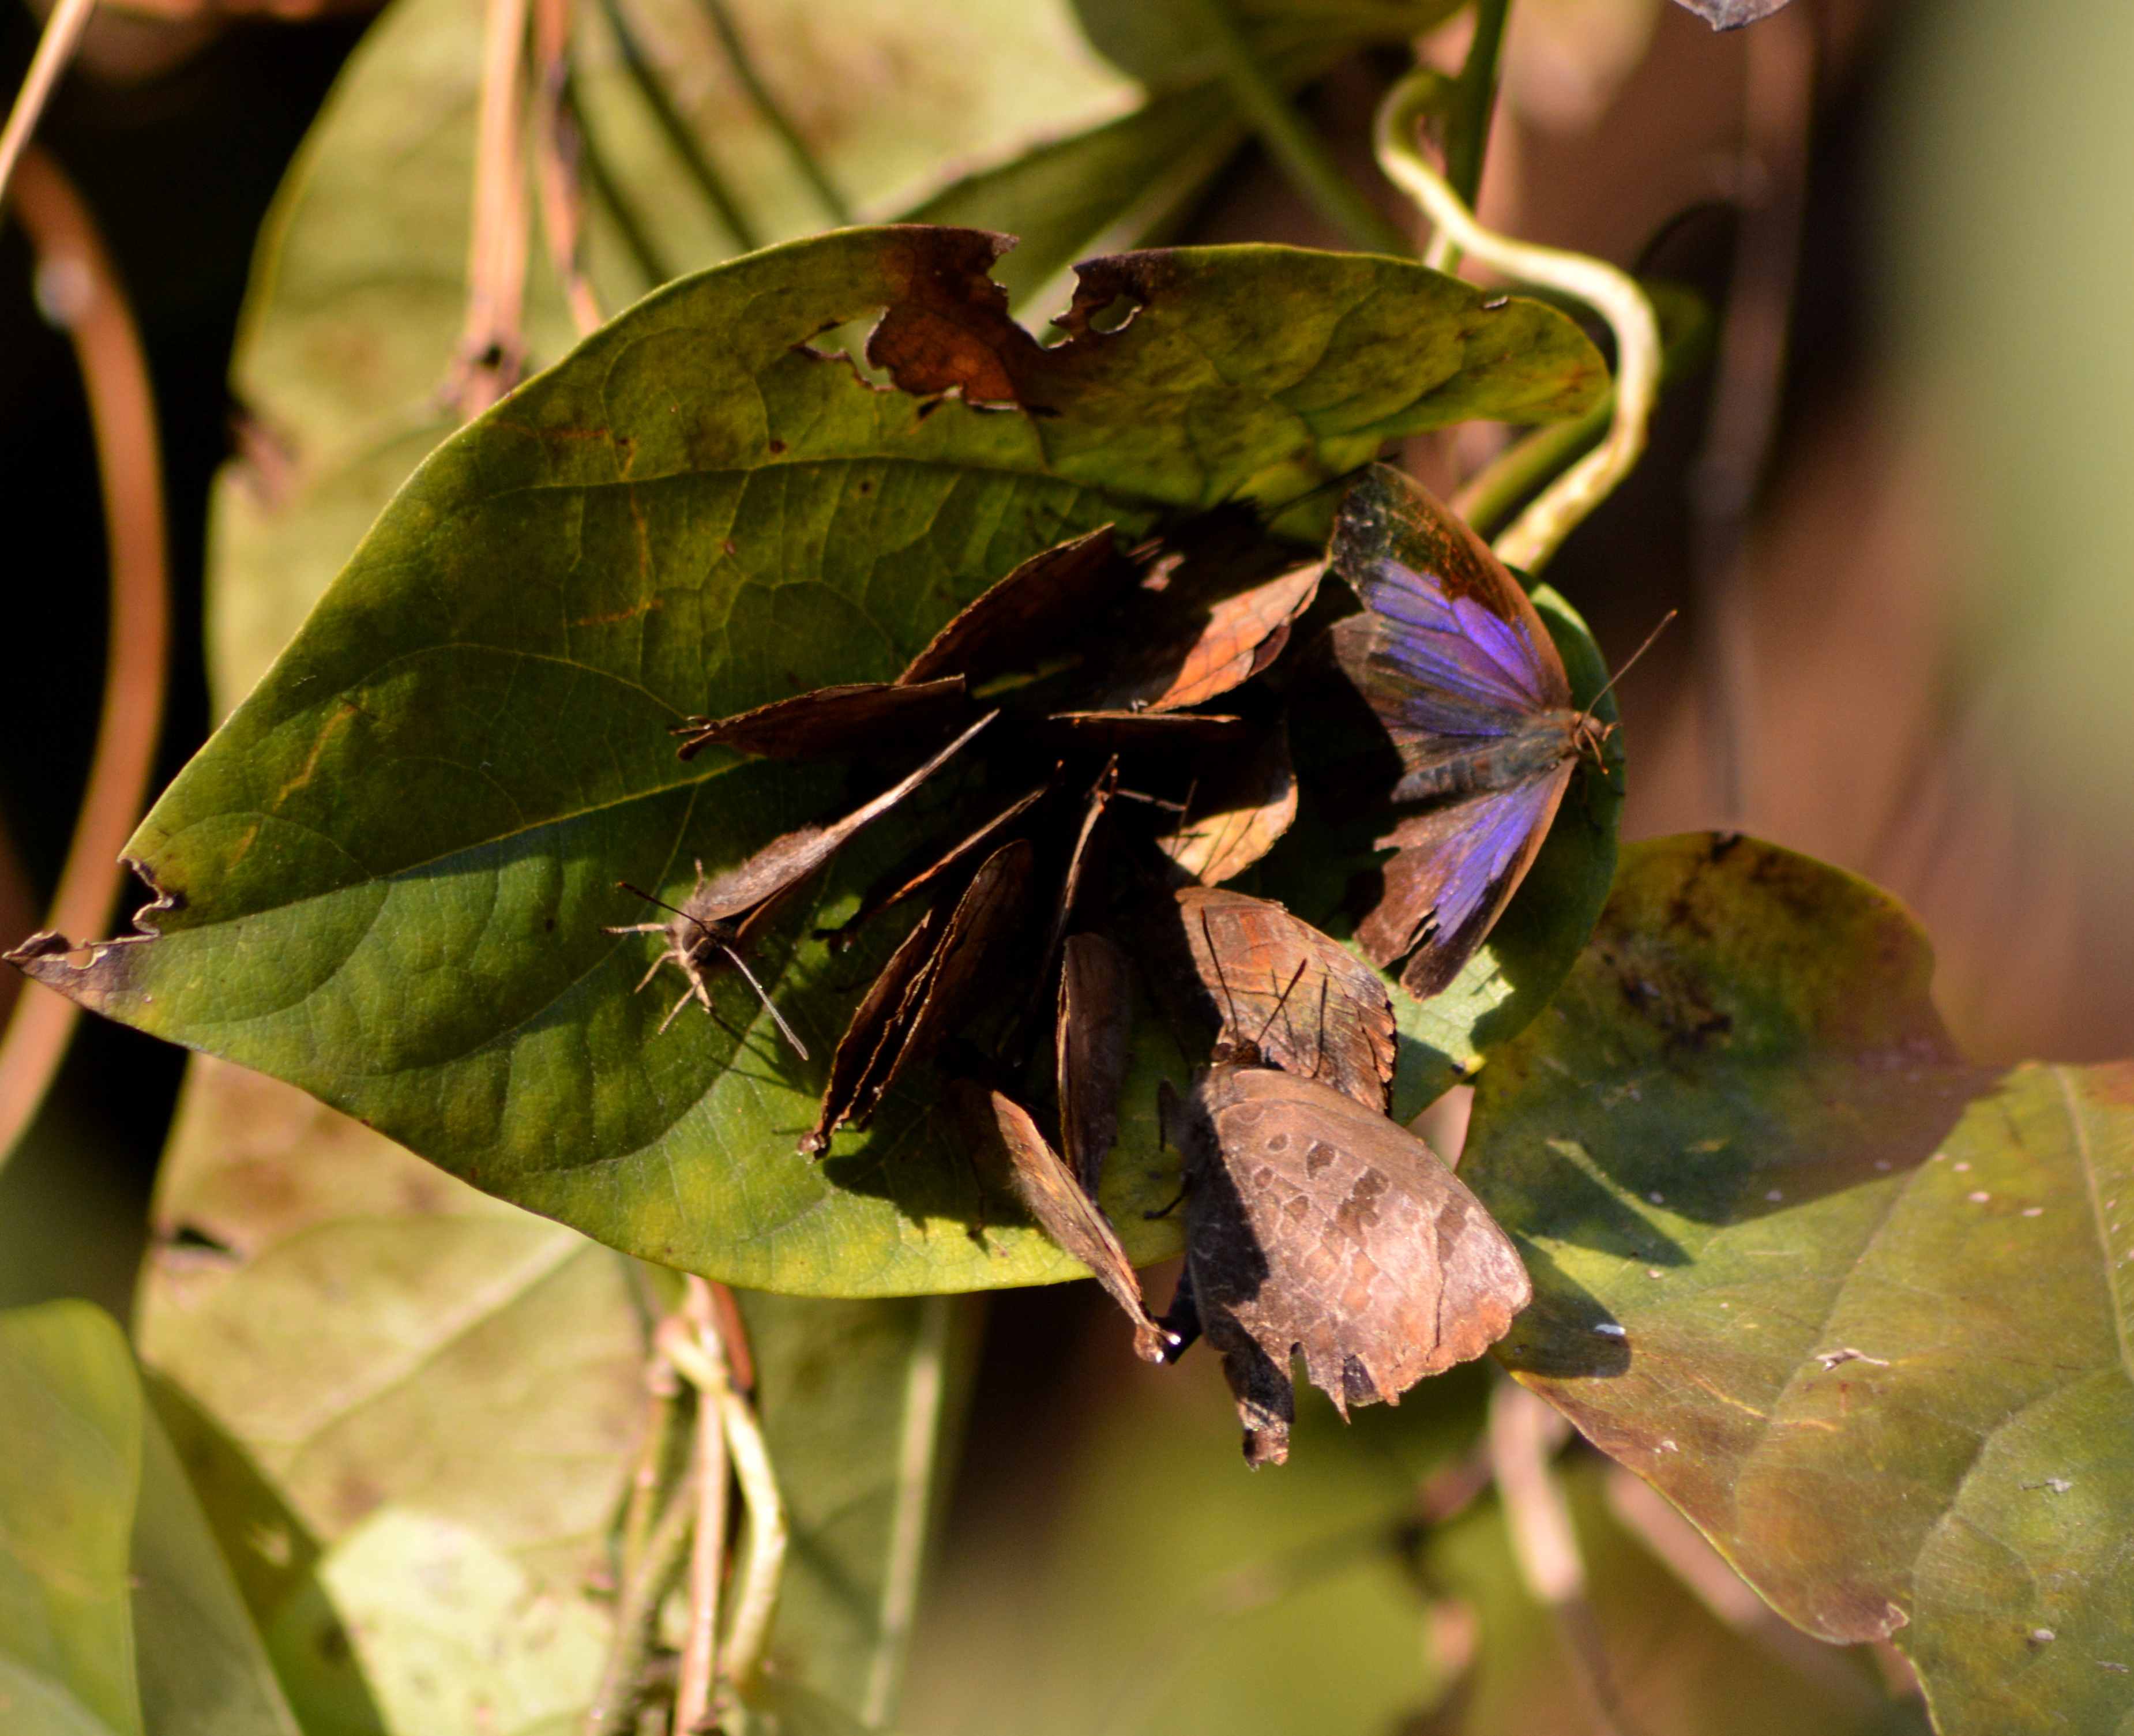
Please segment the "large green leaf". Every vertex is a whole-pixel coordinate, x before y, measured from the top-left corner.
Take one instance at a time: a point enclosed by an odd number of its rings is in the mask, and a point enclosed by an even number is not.
[[[141,1496],[132,1545],[133,1603],[144,1726],[154,1736],[297,1736],[297,1727],[229,1565],[166,1430],[152,1408],[144,1415]]]
[[[893,1719],[942,1497],[955,1463],[976,1349],[974,1304],[945,1297],[859,1302],[740,1293],[740,1300],[760,1375],[759,1414],[794,1533],[770,1644],[770,1674],[786,1687],[796,1685],[870,1729]],[[809,1729],[798,1701],[788,1707],[784,1728]]]
[[[1939,1728],[1948,1733],[2134,1729],[2134,1571],[2119,1517],[2134,1501],[2134,1313],[2126,1279],[2134,1195],[2134,1072],[2124,1066],[1977,1070],[1954,1054],[1928,1001],[1929,951],[1905,912],[1865,883],[1765,844],[1700,834],[1629,851],[1595,939],[1545,1015],[1482,1073],[1465,1176],[1525,1247],[1538,1296],[1499,1353],[1599,1444],[1673,1498],[1784,1615],[1827,1639],[1891,1637],[1918,1666]]]
[[[956,608],[1015,562],[1068,533],[1253,494],[1282,499],[1403,433],[1469,416],[1545,417],[1588,403],[1602,377],[1591,347],[1562,316],[1393,260],[1260,247],[1140,255],[1090,268],[1090,302],[1137,301],[1126,324],[1044,350],[1006,321],[985,274],[992,243],[973,232],[857,229],[765,252],[661,292],[441,448],[400,494],[273,672],[159,802],[129,848],[165,894],[159,938],[105,945],[84,968],[42,960],[36,971],[99,1011],[297,1083],[485,1188],[640,1256],[756,1287],[846,1295],[973,1288],[1066,1276],[1075,1268],[1034,1229],[971,1237],[972,1182],[958,1147],[934,1140],[915,1092],[828,1165],[799,1155],[826,1055],[862,979],[813,943],[765,960],[789,1016],[820,1052],[799,1066],[760,1024],[745,1043],[696,1021],[658,1037],[659,1007],[631,994],[645,949],[601,932],[628,913],[611,888],[624,876],[680,890],[693,858],[721,865],[839,800],[835,774],[716,755],[678,764],[665,727],[683,714],[726,712],[823,682],[889,677]],[[884,331],[922,330],[924,361],[970,378],[974,395],[1042,407],[1042,416],[881,390],[805,345],[811,335],[886,310]],[[1145,1256],[1176,1244],[1176,1222],[1143,1222],[1167,1187],[1151,1141],[1114,1165],[1116,1215]],[[887,844],[871,835],[819,884],[818,917],[847,911]]]
[[[414,1734],[468,1727],[478,1705],[498,1731],[577,1727],[611,1638],[611,1602],[592,1589],[609,1569],[609,1537],[643,1430],[647,1327],[660,1289],[610,1251],[480,1194],[285,1085],[205,1058],[196,1062],[158,1187],[156,1245],[141,1290],[141,1341],[160,1377],[156,1397],[307,1729]],[[949,1462],[968,1372],[968,1343],[942,1302],[828,1303],[745,1295],[763,1423],[792,1526],[791,1554],[770,1655],[782,1681],[858,1716],[884,1712],[893,1698],[940,1469]]]
[[[222,1555],[164,1430],[144,1406],[132,1357],[115,1324],[89,1304],[65,1300],[0,1314],[0,1726],[15,1736],[297,1736],[297,1728]]]
[[[392,493],[454,424],[442,398],[462,330],[483,15],[456,0],[398,0],[374,25],[348,64],[287,177],[262,238],[233,367],[233,388],[258,421],[263,438],[220,478],[213,512],[209,626],[217,659],[251,682],[291,636]],[[1027,148],[1104,125],[1133,108],[1139,93],[1083,46],[1062,0],[977,0],[949,9],[914,0],[724,0],[741,35],[832,182],[861,209],[905,210],[952,166],[1013,161]],[[623,10],[680,113],[762,235],[789,239],[830,221],[760,113],[742,94],[697,0],[624,0]],[[575,84],[601,161],[670,271],[697,270],[736,251],[627,76],[601,7],[580,7]],[[588,198],[588,267],[603,307],[617,311],[653,287],[601,199]],[[536,366],[557,358],[575,339],[536,224],[523,335]],[[1074,178],[1105,180],[1123,205],[1187,142],[1167,136],[1113,172],[1090,165]],[[1029,200],[986,193],[964,198],[959,220],[1011,229]]]
[[[330,1713],[329,1727],[411,1732],[460,1726],[444,1714],[473,1694],[500,1709],[582,1709],[599,1675],[610,1607],[591,1595],[644,1419],[645,1306],[625,1261],[572,1233],[469,1189],[287,1087],[214,1062],[196,1062],[159,1180],[156,1241],[140,1292],[138,1333],[162,1412],[302,1716]],[[463,1671],[415,1666],[408,1648],[434,1625],[440,1658],[459,1650],[487,1659],[478,1682]]]
[[[144,1725],[134,1678],[134,1637],[128,1588],[129,1540],[140,1488],[142,1411],[138,1383],[123,1337],[109,1318],[88,1303],[62,1301],[0,1314],[0,1710],[7,1730],[25,1736],[141,1736]]]
[[[1509,1518],[1500,1501],[1488,1497],[1425,1540],[1422,1560],[1427,1583],[1479,1619],[1478,1646],[1471,1672],[1417,1729],[1470,1736],[1516,1736],[1593,1729],[1596,1699],[1605,1705],[1621,1729],[1648,1736],[1918,1736],[1926,1727],[1915,1700],[1892,1700],[1865,1658],[1819,1648],[1794,1635],[1793,1647],[1773,1644],[1769,1635],[1723,1619],[1620,1521],[1603,1468],[1587,1459],[1566,1461],[1557,1470],[1586,1574],[1585,1608],[1558,1615],[1538,1601],[1516,1565]]]

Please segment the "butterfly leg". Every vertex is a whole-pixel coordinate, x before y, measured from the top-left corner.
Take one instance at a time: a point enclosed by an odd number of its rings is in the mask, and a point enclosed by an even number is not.
[[[1278,1367],[1263,1346],[1234,1320],[1219,1318],[1215,1324],[1223,1329],[1210,1337],[1220,1353],[1224,1376],[1231,1388],[1243,1429],[1243,1451],[1249,1466],[1285,1463],[1288,1454],[1289,1434],[1294,1415],[1294,1388],[1287,1367]]]
[[[1164,1360],[1175,1362],[1202,1334],[1202,1325],[1189,1266],[1182,1270],[1169,1309],[1156,1322],[1170,1338]]]
[[[1181,1109],[1178,1097],[1167,1079],[1158,1083],[1157,1100],[1157,1130],[1160,1151],[1173,1143],[1180,1144],[1182,1155],[1186,1149],[1182,1140],[1172,1140],[1171,1131],[1180,1124]],[[1142,1213],[1145,1219],[1156,1220],[1168,1216],[1185,1202],[1190,1188],[1182,1166],[1180,1190],[1163,1208]]]

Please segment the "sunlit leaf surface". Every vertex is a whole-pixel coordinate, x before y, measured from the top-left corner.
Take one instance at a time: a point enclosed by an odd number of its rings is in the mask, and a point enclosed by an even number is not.
[[[1928,1000],[1928,948],[1905,911],[1865,883],[1755,840],[1697,834],[1631,850],[1592,943],[1544,1016],[1483,1072],[1463,1175],[1525,1245],[1538,1296],[1499,1354],[1598,1443],[1674,1499],[1784,1615],[1833,1641],[1890,1636],[1914,1661],[1945,1733],[2125,1729],[2134,1714],[2134,1570],[2117,1517],[2134,1498],[2134,1319],[2127,1276],[2134,1232],[2134,1075],[2125,1065],[1978,1070],[1954,1054]]]

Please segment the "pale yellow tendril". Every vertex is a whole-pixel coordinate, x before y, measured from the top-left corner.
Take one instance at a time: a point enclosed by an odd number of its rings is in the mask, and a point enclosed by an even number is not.
[[[1374,132],[1375,152],[1383,171],[1420,206],[1436,229],[1428,258],[1436,263],[1455,251],[1471,256],[1508,276],[1559,291],[1594,307],[1612,327],[1617,348],[1615,407],[1608,432],[1599,445],[1562,474],[1531,503],[1493,545],[1505,562],[1530,572],[1539,570],[1572,529],[1612,491],[1642,455],[1660,373],[1662,353],[1657,322],[1649,301],[1631,277],[1605,262],[1585,255],[1511,239],[1482,227],[1422,152],[1418,126],[1435,109],[1442,79],[1427,69],[1417,69],[1393,86],[1378,111]]]

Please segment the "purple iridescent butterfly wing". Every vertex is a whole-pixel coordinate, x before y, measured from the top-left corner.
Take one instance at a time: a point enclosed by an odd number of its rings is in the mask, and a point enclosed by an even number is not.
[[[1539,713],[1569,706],[1572,697],[1561,658],[1523,589],[1475,533],[1403,472],[1374,464],[1346,497],[1337,517],[1331,547],[1333,564],[1357,592],[1368,610],[1343,656],[1397,743],[1419,746],[1436,738],[1513,735]]]
[[[1400,977],[1403,987],[1420,1000],[1443,991],[1493,927],[1536,856],[1572,774],[1573,762],[1567,758],[1555,770],[1514,788],[1481,794],[1407,818],[1377,842],[1398,852],[1383,867],[1384,895],[1358,926],[1358,938],[1367,954],[1383,965],[1415,951]],[[1427,927],[1427,943],[1415,950]]]
[[[1533,861],[1568,784],[1574,761],[1565,722],[1572,716],[1568,680],[1553,642],[1519,584],[1474,532],[1404,473],[1373,465],[1343,502],[1331,543],[1332,564],[1365,603],[1367,611],[1336,628],[1336,654],[1388,732],[1403,765],[1391,799],[1446,798],[1439,807],[1405,821],[1380,844],[1399,851],[1385,866],[1385,895],[1359,927],[1359,938],[1374,962],[1387,965],[1423,943],[1403,974],[1403,985],[1420,998],[1446,988],[1495,922]]]

